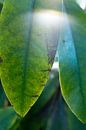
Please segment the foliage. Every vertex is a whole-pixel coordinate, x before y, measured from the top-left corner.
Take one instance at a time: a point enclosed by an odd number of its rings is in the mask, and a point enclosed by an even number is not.
[[[85,57],[86,47],[85,43],[86,41],[86,22],[85,20],[86,16],[86,12],[78,4],[76,0],[41,0],[0,0],[0,130],[77,130],[86,130],[86,122],[86,71],[85,67],[86,61],[86,55]]]
[[[10,107],[6,109],[0,109],[0,130],[6,130],[10,129],[10,128],[14,123],[17,117],[16,112],[15,114],[14,110]]]
[[[74,0],[70,0],[69,2],[66,0],[64,0],[64,4],[66,8],[66,10],[63,6],[64,13],[66,11],[68,15],[68,17],[65,13],[64,18],[65,25],[63,25],[61,35],[59,47],[58,52],[59,50],[59,56],[60,80],[62,91],[62,93],[67,103],[71,109],[81,121],[85,123],[86,121],[86,77],[86,72],[84,67],[86,63],[86,58],[85,54],[86,46],[85,44],[86,40],[86,23],[84,19],[86,16],[85,12],[82,10],[81,9]],[[71,21],[67,20],[71,17],[72,20]]]

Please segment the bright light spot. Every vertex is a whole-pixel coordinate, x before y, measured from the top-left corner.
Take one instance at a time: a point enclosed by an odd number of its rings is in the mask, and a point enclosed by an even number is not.
[[[55,11],[51,10],[39,10],[41,11],[36,11],[34,14],[35,17],[34,18],[37,22],[45,26],[55,26],[59,24],[61,20],[62,17],[60,12]]]
[[[56,74],[59,70],[59,63],[58,62],[54,62],[54,63],[51,70],[50,77],[52,80],[55,76],[55,72]]]
[[[86,8],[86,0],[77,0],[77,2],[82,9],[85,10]]]
[[[59,70],[59,62],[54,62],[53,66],[52,67],[53,70]]]
[[[51,73],[50,76],[51,79],[55,78],[54,77],[54,73]]]

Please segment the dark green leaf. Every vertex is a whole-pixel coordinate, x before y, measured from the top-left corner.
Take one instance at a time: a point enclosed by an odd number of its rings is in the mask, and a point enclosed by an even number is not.
[[[78,6],[75,0],[64,0],[65,7],[65,9],[63,5],[63,11],[67,13],[66,15],[64,12],[63,16],[64,21],[63,19],[64,25],[63,23],[59,47],[59,57],[60,75],[60,80],[62,93],[64,97],[65,100],[74,114],[83,122],[86,122],[86,68],[85,70],[86,62],[86,15],[84,11]]]
[[[0,0],[0,3],[3,4],[4,0]]]
[[[1,84],[1,81],[0,84],[0,108],[6,107],[6,106],[8,102],[8,101],[5,94]]]
[[[0,3],[0,14],[3,6],[3,5],[4,4]]]
[[[70,110],[67,106],[66,108],[67,117],[68,125],[68,130],[86,130],[86,124],[81,123],[76,117]]]
[[[0,130],[9,130],[9,128],[13,125],[17,118],[17,116],[12,107],[10,107],[6,109],[0,109]]]
[[[66,112],[64,107],[64,103],[61,96],[60,94],[58,98],[57,96],[55,103],[53,105],[52,103],[53,109],[48,119],[46,127],[46,130],[69,130],[68,127],[67,119]]]

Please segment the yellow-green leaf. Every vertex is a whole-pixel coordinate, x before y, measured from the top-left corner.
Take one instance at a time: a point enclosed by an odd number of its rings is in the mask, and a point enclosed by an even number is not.
[[[1,15],[0,24],[0,62],[0,76],[5,92],[7,96],[17,113],[23,116],[25,115],[38,98],[41,93],[46,82],[48,78],[49,72],[47,71],[51,69],[50,59],[49,54],[50,56],[50,50],[51,48],[51,52],[56,49],[57,41],[57,29],[57,22],[52,21],[54,17],[50,19],[50,15],[54,14],[55,16],[55,21],[57,17],[55,12],[53,11],[57,9],[57,0],[35,0],[5,0],[3,8]],[[49,47],[53,45],[55,44],[55,47]],[[54,54],[53,57],[54,59]]]

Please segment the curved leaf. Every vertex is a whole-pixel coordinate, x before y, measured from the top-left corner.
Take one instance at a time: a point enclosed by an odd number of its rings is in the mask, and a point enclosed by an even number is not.
[[[12,107],[10,107],[6,109],[0,109],[0,130],[9,130],[9,129],[15,122],[17,118],[17,116]]]
[[[50,100],[56,92],[57,91],[59,91],[59,83],[58,76],[59,78],[58,73],[58,54],[57,53],[59,52],[56,52],[55,60],[54,61],[50,74],[50,76],[47,82],[43,91],[38,99],[31,109],[30,113],[34,114],[32,113],[39,113],[37,112],[41,111],[41,108],[42,110],[45,106]]]
[[[67,106],[66,110],[67,114],[68,126],[68,130],[86,130],[86,124],[81,123],[76,117],[68,108]]]
[[[79,7],[75,1],[76,0],[64,0],[65,7],[67,12],[68,16],[65,14],[63,14],[64,18],[63,32],[62,30],[61,35],[59,46],[59,55],[60,81],[61,85],[62,93],[67,103],[71,109],[74,114],[83,122],[86,122],[86,68],[85,70],[86,62],[86,23],[85,21],[86,15],[83,10]],[[65,13],[65,10],[64,11]]]
[[[0,108],[5,107],[7,105],[8,101],[5,94],[1,84],[1,81],[0,83]]]
[[[57,0],[54,0],[52,5],[52,0],[46,1],[36,0],[38,1],[32,0],[5,0],[3,10],[1,14],[0,27],[0,57],[1,61],[0,66],[0,75],[2,83],[3,86],[7,96],[17,112],[19,115],[24,116],[35,102],[38,98],[42,91],[43,87],[47,81],[49,72],[48,71],[50,68],[50,66],[48,54],[49,49],[48,48],[47,43],[51,44],[51,46],[54,42],[56,47],[57,44],[57,33],[54,32],[57,31],[55,24],[53,28],[47,21],[46,26],[42,25],[44,24],[42,20],[40,24],[38,20],[39,17],[35,17],[39,15],[40,13],[40,9],[53,9],[53,10],[57,8]],[[38,12],[36,16],[36,14],[35,10],[37,9]],[[52,51],[53,47],[51,47]],[[55,29],[55,31],[52,30]]]

